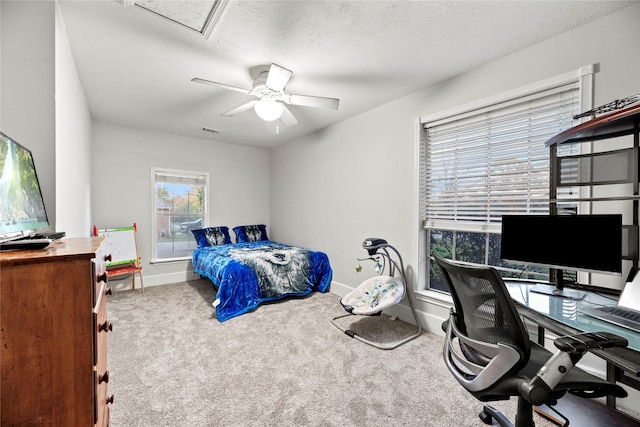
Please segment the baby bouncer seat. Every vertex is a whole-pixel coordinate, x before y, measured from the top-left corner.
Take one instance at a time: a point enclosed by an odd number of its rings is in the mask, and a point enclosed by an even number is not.
[[[402,257],[399,252],[384,239],[376,238],[369,238],[364,241],[362,245],[368,252],[369,257],[358,261],[369,260],[375,261],[378,275],[365,280],[357,287],[342,298],[340,302],[347,313],[333,318],[332,323],[347,335],[374,347],[387,350],[395,348],[418,337],[422,331],[413,303],[411,289],[407,284]],[[402,301],[406,295],[415,323],[415,331],[407,333],[405,326],[405,331],[400,333],[400,338],[390,342],[382,342],[379,337],[368,338],[360,334],[356,330],[342,327],[335,321],[350,316],[380,316],[384,310]],[[393,250],[396,260],[391,255],[389,250]],[[389,275],[384,274],[386,265]],[[399,277],[394,274],[399,271]]]

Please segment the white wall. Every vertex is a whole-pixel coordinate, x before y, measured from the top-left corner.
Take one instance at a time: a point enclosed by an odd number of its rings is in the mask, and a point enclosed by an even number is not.
[[[419,227],[414,199],[416,179],[414,147],[414,119],[474,101],[574,70],[588,64],[599,63],[600,72],[595,76],[595,106],[640,92],[640,27],[636,24],[640,18],[640,3],[619,12],[488,64],[436,86],[384,105],[315,134],[272,150],[271,157],[272,229],[277,230],[287,241],[325,250],[330,257],[334,271],[334,290],[356,287],[367,276],[354,272],[355,258],[365,255],[360,245],[363,238],[373,236],[384,237],[402,253],[406,264],[413,270],[417,262],[417,243],[414,238]],[[436,325],[447,310],[423,304],[419,307],[426,313],[437,313]]]
[[[1,10],[0,38],[2,57],[0,75],[1,108],[0,127],[3,132],[32,151],[50,223],[55,224],[56,217],[55,206],[55,104],[54,100],[55,88],[54,40],[55,36],[55,2],[33,2],[1,1],[0,6]]]
[[[2,44],[2,7],[0,4],[0,99],[1,101],[2,97]],[[2,128],[2,102],[0,101],[0,131]]]
[[[49,1],[32,2],[2,1],[0,5],[1,14],[0,49],[2,57],[0,63],[0,129],[19,142],[32,150],[50,224],[61,231],[66,231],[69,236],[88,235],[90,220],[89,202],[90,182],[88,178],[89,158],[90,115],[70,53],[62,18],[59,13],[57,3]]]
[[[56,187],[55,196],[56,230],[65,231],[68,237],[90,236],[91,226],[90,194],[91,196],[90,163],[91,114],[73,60],[59,5],[56,2],[55,61],[55,117],[56,129],[55,138],[56,142],[55,155],[55,179]]]
[[[150,265],[151,255],[152,185],[151,167],[204,172],[210,172],[209,225],[225,225],[231,228],[237,225],[256,223],[270,224],[269,207],[270,194],[269,183],[269,151],[262,149],[233,145],[214,141],[173,135],[154,131],[116,125],[95,120],[92,127],[91,170],[93,223],[100,228],[120,227],[137,223],[139,252],[142,258],[145,286],[170,283],[194,278],[191,261]]]
[[[367,255],[360,245],[366,237],[382,237],[399,250],[407,262],[412,249],[413,231],[417,229],[412,208],[413,200],[413,160],[414,120],[419,114],[422,98],[413,96],[395,101],[293,143],[271,150],[271,208],[272,228],[286,242],[323,250],[329,255],[334,271],[334,281],[355,286],[372,274],[372,264],[363,264],[363,274],[355,272],[356,258]]]

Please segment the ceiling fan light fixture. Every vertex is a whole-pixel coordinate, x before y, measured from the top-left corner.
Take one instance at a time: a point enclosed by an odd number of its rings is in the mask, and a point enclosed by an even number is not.
[[[273,121],[279,119],[282,115],[284,111],[284,106],[272,99],[265,99],[260,100],[254,107],[256,114],[262,119],[266,121]]]

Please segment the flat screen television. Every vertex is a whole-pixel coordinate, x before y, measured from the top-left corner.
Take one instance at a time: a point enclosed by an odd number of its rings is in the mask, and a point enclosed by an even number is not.
[[[49,224],[33,158],[31,151],[0,131],[0,242],[12,240],[44,231],[49,230]]]
[[[501,260],[528,265],[536,265],[556,269],[559,273],[555,278],[556,289],[553,293],[561,296],[578,297],[579,294],[563,295],[562,270],[571,270],[622,275],[622,243],[623,239],[622,214],[596,214],[594,215],[507,215],[502,217]]]

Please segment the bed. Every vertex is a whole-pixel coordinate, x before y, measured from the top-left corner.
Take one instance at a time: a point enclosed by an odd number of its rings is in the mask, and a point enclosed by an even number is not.
[[[328,291],[332,275],[332,271],[327,254],[268,240],[265,229],[257,230],[249,228],[257,226],[241,226],[234,228],[238,243],[231,243],[226,227],[214,227],[193,231],[199,246],[193,253],[192,258],[194,272],[210,279],[217,288],[217,295],[214,303],[217,319],[222,322],[250,311],[263,303],[293,296],[303,296],[315,291],[324,292]]]

